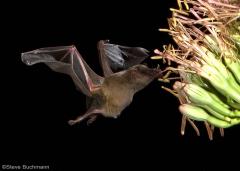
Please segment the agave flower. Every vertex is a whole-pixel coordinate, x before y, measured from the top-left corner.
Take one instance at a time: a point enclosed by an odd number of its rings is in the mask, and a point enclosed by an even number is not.
[[[165,46],[163,52],[155,49],[155,53],[159,55],[151,58],[155,59],[162,59],[168,62],[167,73],[164,80],[171,79],[170,75],[177,72],[180,78],[173,84],[173,90],[164,88],[178,97],[181,104],[178,108],[183,115],[181,130],[182,135],[185,131],[186,120],[188,120],[199,135],[199,131],[193,120],[204,122],[210,139],[212,139],[214,127],[220,128],[221,135],[223,136],[223,128],[227,128],[240,123],[240,0],[178,0],[179,9],[170,9],[172,12],[172,18],[168,19],[169,29],[160,29],[160,31],[166,31],[171,35],[177,46],[177,49],[172,45]],[[179,66],[172,65],[170,61],[176,62]]]

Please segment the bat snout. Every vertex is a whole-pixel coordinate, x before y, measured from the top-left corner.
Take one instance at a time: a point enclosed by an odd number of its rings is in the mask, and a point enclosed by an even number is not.
[[[135,67],[140,75],[140,76],[144,76],[144,75],[152,78],[156,78],[161,77],[162,74],[160,73],[162,72],[160,68],[149,68],[148,66],[141,64],[136,66]]]
[[[158,78],[162,76],[162,70],[160,68],[156,68],[155,67],[154,72],[156,76],[154,77]]]
[[[161,75],[161,69],[157,68],[149,68],[147,71],[148,74],[155,78],[161,77],[162,73]]]

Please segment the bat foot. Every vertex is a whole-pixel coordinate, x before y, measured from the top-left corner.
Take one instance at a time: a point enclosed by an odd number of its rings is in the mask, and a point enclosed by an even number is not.
[[[91,119],[88,119],[87,124],[88,125],[92,124],[96,119],[97,117],[98,116],[94,115],[89,118]]]

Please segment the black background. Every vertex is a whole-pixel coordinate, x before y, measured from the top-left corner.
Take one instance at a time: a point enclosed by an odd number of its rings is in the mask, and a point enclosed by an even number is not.
[[[72,127],[67,125],[67,121],[85,111],[85,97],[76,90],[72,81],[68,76],[53,72],[43,64],[28,67],[22,63],[20,57],[22,52],[33,50],[41,47],[67,45],[75,44],[83,57],[96,72],[102,74],[98,62],[96,44],[99,39],[110,39],[113,43],[131,46],[139,46],[144,47],[151,51],[164,45],[173,42],[168,34],[157,31],[161,27],[167,27],[167,19],[171,14],[168,8],[176,6],[175,0],[167,1],[154,1],[130,2],[124,1],[98,2],[90,1],[86,3],[80,2],[52,2],[36,1],[29,3],[11,3],[1,6],[6,12],[2,11],[2,28],[1,81],[2,100],[1,125],[1,164],[10,164],[14,165],[23,164],[49,165],[52,170],[83,170],[94,168],[98,170],[107,168],[113,170],[118,168],[125,169],[164,170],[169,170],[176,167],[180,170],[188,168],[195,170],[211,170],[211,168],[237,166],[233,154],[239,154],[239,126],[226,130],[224,139],[220,137],[217,130],[213,141],[209,141],[202,123],[198,124],[201,131],[201,137],[197,137],[192,128],[188,124],[185,137],[180,135],[180,126],[181,116],[178,110],[178,100],[160,88],[162,83],[155,81],[142,91],[135,95],[133,103],[125,110],[118,119],[111,119],[100,117],[88,127],[85,122]],[[148,62],[156,66],[156,63],[149,61]]]

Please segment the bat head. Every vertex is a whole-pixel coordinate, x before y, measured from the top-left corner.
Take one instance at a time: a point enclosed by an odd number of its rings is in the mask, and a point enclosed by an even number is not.
[[[161,76],[161,70],[157,68],[149,68],[148,66],[140,64],[134,66],[130,68],[129,69],[129,73],[131,78],[130,81],[132,85],[133,83],[134,89],[139,90],[143,89],[145,87],[156,78]]]

